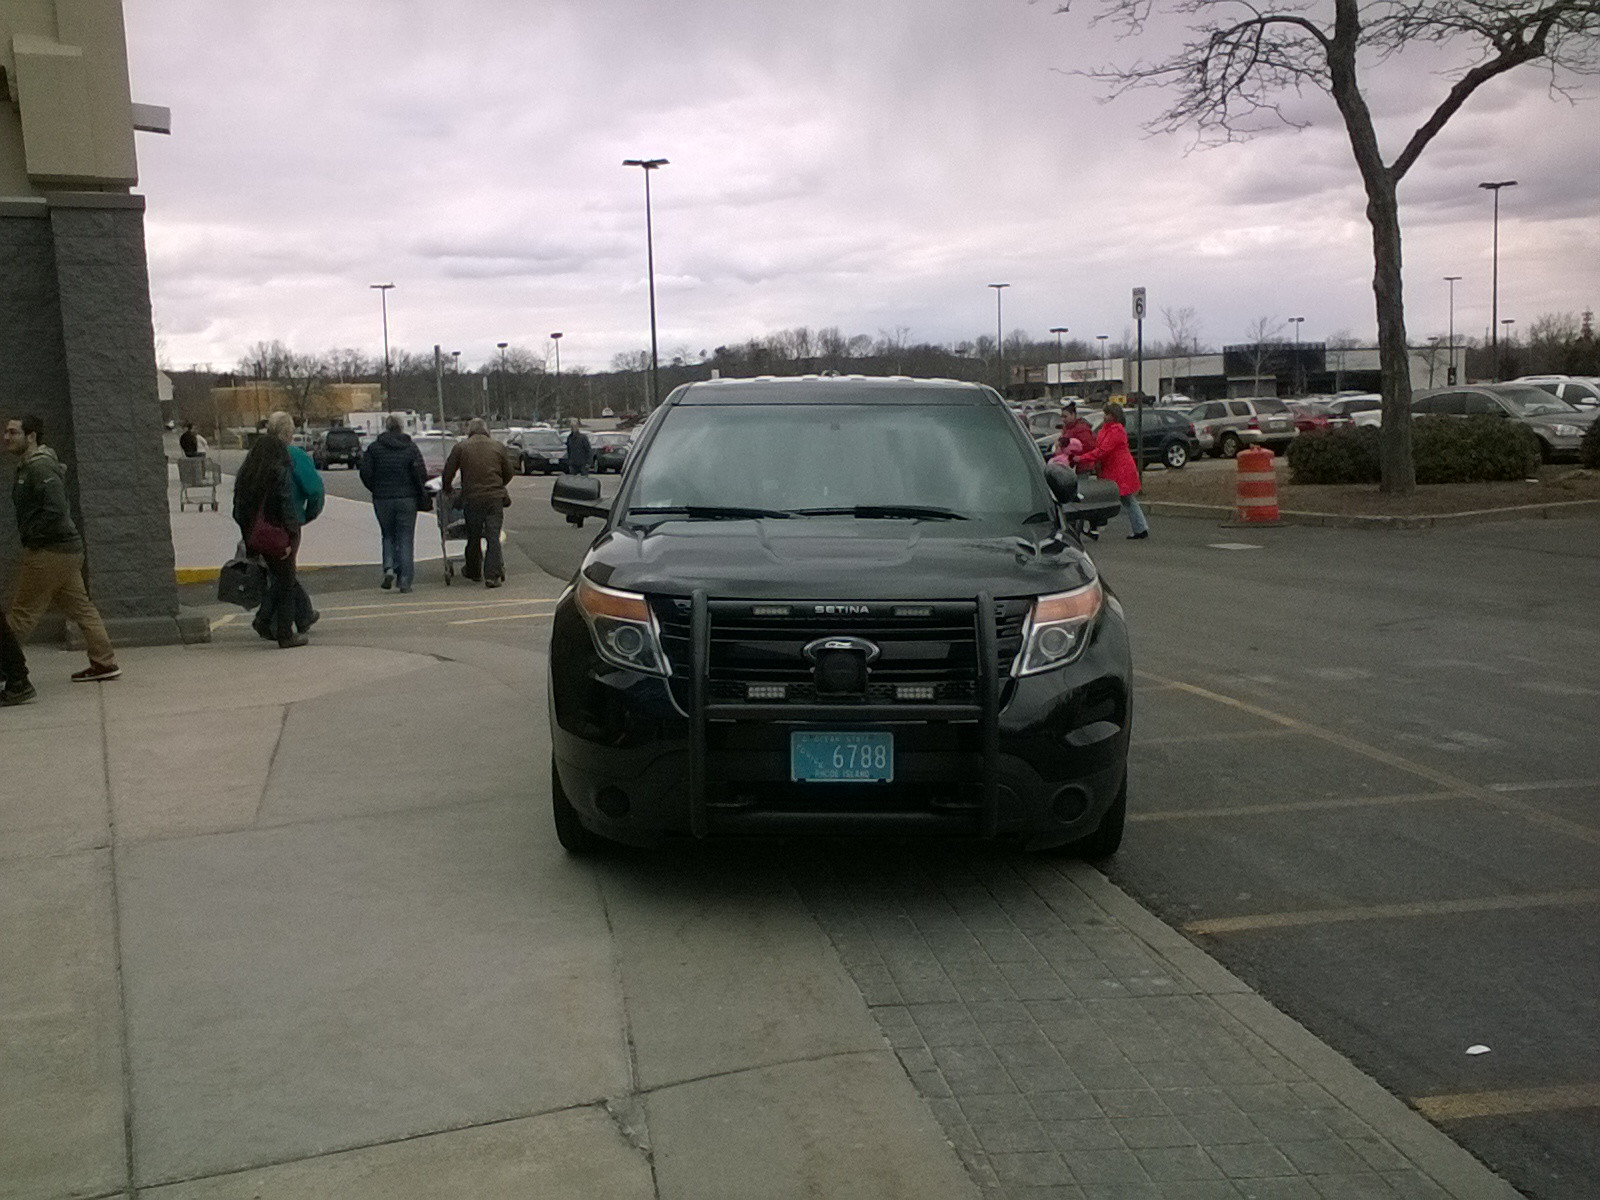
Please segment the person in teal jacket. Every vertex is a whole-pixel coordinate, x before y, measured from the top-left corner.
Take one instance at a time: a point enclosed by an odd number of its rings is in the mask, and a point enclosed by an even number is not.
[[[295,533],[293,554],[297,557],[304,525],[314,520],[323,511],[326,495],[324,485],[312,459],[306,451],[293,443],[294,423],[288,412],[278,411],[269,416],[264,436],[277,436],[288,448],[293,499],[302,528]],[[294,628],[302,638],[319,616],[296,572],[291,596],[287,598],[294,608]],[[278,604],[286,599],[269,586],[269,594],[251,625],[260,637],[270,640],[277,637],[275,621]]]

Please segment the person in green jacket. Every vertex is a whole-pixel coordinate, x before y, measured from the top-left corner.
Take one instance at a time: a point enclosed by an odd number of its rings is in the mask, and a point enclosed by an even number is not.
[[[293,555],[297,556],[304,525],[317,517],[325,505],[325,487],[309,453],[293,443],[294,420],[287,412],[277,411],[270,415],[263,436],[276,437],[287,446],[294,510],[300,526],[295,532]],[[320,617],[297,574],[286,597],[274,586],[269,586],[268,594],[252,623],[252,627],[259,636],[269,640],[278,638],[276,615],[278,604],[286,602],[293,605],[293,627],[302,638]]]
[[[75,681],[116,680],[122,672],[100,614],[88,595],[83,575],[84,544],[72,519],[65,483],[66,468],[43,442],[43,422],[35,415],[9,420],[4,429],[4,449],[19,461],[11,493],[22,547],[7,618],[13,635],[21,643],[34,628],[39,618],[54,604],[82,631],[89,658],[89,667],[70,676]]]

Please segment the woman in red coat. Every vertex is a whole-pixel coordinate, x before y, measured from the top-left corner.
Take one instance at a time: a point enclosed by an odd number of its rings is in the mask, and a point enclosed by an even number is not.
[[[1140,477],[1129,448],[1123,408],[1117,403],[1108,403],[1104,410],[1105,421],[1098,435],[1094,448],[1078,458],[1079,467],[1095,465],[1099,477],[1116,483],[1121,499],[1122,508],[1130,523],[1130,541],[1148,537],[1148,525],[1136,499],[1136,494],[1140,489]]]

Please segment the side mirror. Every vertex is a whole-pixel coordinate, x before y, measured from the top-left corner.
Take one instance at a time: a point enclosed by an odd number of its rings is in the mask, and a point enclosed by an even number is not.
[[[1059,463],[1047,463],[1045,470],[1047,485],[1058,504],[1074,503],[1078,498],[1078,479],[1076,474],[1071,468]]]
[[[1064,520],[1104,521],[1116,516],[1121,511],[1121,497],[1117,486],[1113,481],[1096,479],[1083,481],[1078,487],[1078,497],[1070,501],[1064,501],[1058,506]]]
[[[563,476],[557,478],[552,490],[551,499],[551,508],[565,516],[569,524],[580,526],[586,518],[593,517],[604,519],[609,516],[610,506],[600,502],[600,482],[591,476]]]

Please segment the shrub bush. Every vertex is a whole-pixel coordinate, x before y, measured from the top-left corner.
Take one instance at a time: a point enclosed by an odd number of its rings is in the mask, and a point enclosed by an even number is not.
[[[1287,453],[1292,482],[1298,484],[1372,484],[1380,481],[1379,430],[1373,427],[1357,426],[1326,431],[1301,434],[1290,443]]]
[[[1418,484],[1456,483],[1521,480],[1536,474],[1540,460],[1539,443],[1531,431],[1519,423],[1489,415],[1468,418],[1424,417],[1413,422],[1413,454]],[[1288,453],[1292,482],[1299,484],[1370,484],[1380,482],[1379,429],[1371,427],[1352,427],[1298,436],[1290,445]]]
[[[1540,461],[1540,445],[1534,433],[1521,423],[1493,416],[1476,416],[1467,418],[1427,417],[1415,421],[1413,428],[1413,454],[1418,484],[1457,483],[1522,480],[1537,474]]]
[[[1592,469],[1600,469],[1600,419],[1589,427],[1580,444],[1580,462],[1582,466]]]

